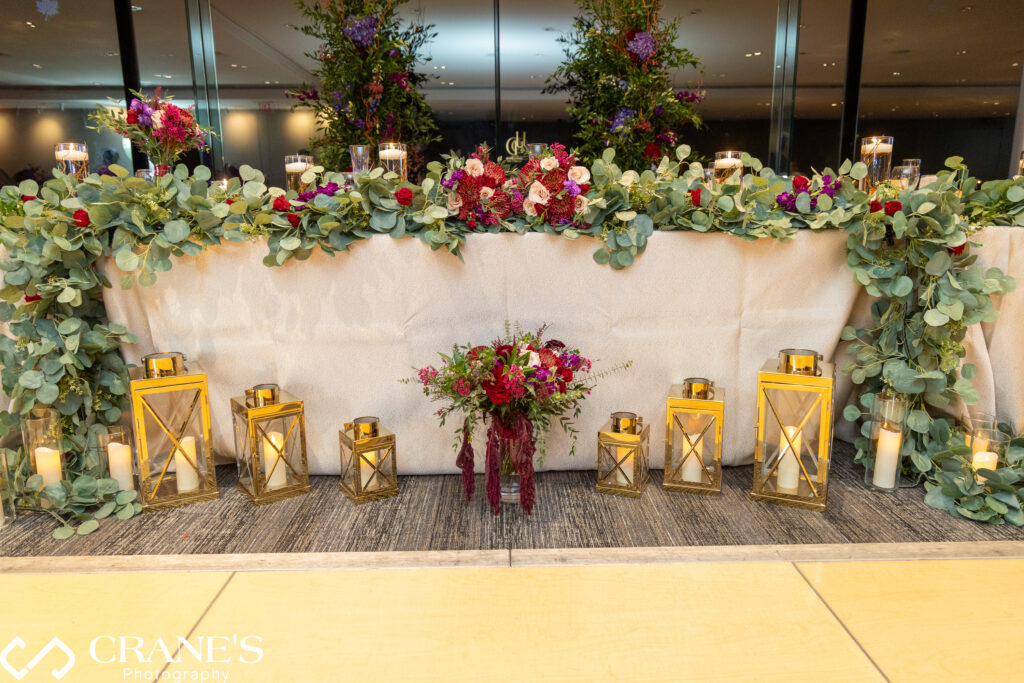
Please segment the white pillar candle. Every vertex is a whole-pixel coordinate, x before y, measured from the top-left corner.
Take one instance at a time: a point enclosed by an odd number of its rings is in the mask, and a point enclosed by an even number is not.
[[[785,426],[785,434],[780,434],[780,461],[777,472],[777,490],[789,493],[796,493],[799,488],[800,476],[799,455],[802,449],[802,433],[793,426]],[[792,443],[794,449],[790,449],[786,434]]]
[[[134,490],[134,483],[132,467],[132,454],[130,446],[117,442],[112,442],[107,444],[108,465],[110,477],[116,479],[121,490]]]
[[[616,483],[623,486],[627,486],[631,485],[634,469],[634,449],[627,447],[619,447],[615,450],[617,454],[616,459],[620,462],[619,466],[620,470],[616,470],[614,477]]]
[[[983,468],[993,470],[998,469],[998,454],[991,451],[979,451],[974,453],[972,461],[972,465],[975,470]]]
[[[368,485],[377,465],[377,450],[361,453],[359,465],[360,466],[361,488],[363,491],[367,490]],[[378,477],[374,479],[374,488],[379,488],[380,484],[380,479]],[[363,462],[364,458],[367,462]]]
[[[61,457],[59,451],[51,448],[40,446],[34,450],[36,473],[43,477],[43,487],[55,483],[59,483],[62,479]]]
[[[196,453],[195,437],[187,436],[180,440],[181,449],[175,449],[174,455],[177,490],[179,494],[191,492],[199,488],[199,474],[197,469],[198,465]]]
[[[265,471],[268,476],[267,481],[267,488],[271,490],[281,488],[287,484],[287,466],[284,460],[285,439],[281,432],[271,431],[263,439],[263,454]]]
[[[703,441],[699,441],[693,445],[693,449],[687,456],[683,466],[683,481],[699,483],[703,482],[703,475],[704,469],[702,465],[703,452]]]
[[[893,150],[892,144],[880,142],[876,143],[866,141],[862,143],[861,154],[863,156],[880,155],[891,155]]]
[[[61,150],[55,150],[55,156],[57,161],[75,161],[79,162],[88,160],[88,152],[72,149],[63,149]]]
[[[304,162],[290,162],[286,164],[286,173],[297,174],[301,174],[313,167],[311,164]]]
[[[895,489],[898,473],[899,456],[902,442],[902,432],[881,428],[878,436],[872,481],[873,485],[880,488]]]

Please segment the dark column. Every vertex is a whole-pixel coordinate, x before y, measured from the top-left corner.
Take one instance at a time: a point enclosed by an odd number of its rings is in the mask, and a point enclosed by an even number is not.
[[[141,91],[141,82],[131,5],[131,0],[113,0],[125,96],[127,105],[133,96],[131,90]],[[132,164],[135,170],[148,168],[148,157],[133,145],[132,150]]]
[[[771,122],[770,129],[770,152],[769,165],[778,173],[788,175],[792,156],[792,141],[793,129],[800,15],[800,0],[779,0],[774,56]]]
[[[495,157],[502,153],[504,149],[501,139],[501,131],[502,127],[501,118],[501,81],[500,58],[500,13],[499,0],[493,0],[494,29],[494,74],[495,112],[495,136],[494,151]]]
[[[859,99],[866,24],[867,0],[851,0],[851,9],[849,25],[846,71],[837,166],[845,159],[857,160],[859,156],[856,152],[856,142],[858,130]]]

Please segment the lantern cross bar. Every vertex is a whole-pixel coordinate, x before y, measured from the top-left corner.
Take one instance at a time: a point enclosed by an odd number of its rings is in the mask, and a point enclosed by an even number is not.
[[[697,444],[701,442],[707,431],[714,422],[715,418],[711,417],[695,440],[691,442],[688,434],[679,420],[679,413],[673,415],[673,420],[679,427],[684,439],[684,450],[680,459],[680,464],[672,471],[672,478],[678,478],[688,456],[693,455],[696,457],[694,450]],[[707,475],[709,480],[713,480],[712,474],[701,458],[697,458],[700,464],[704,473]]]
[[[147,409],[159,426],[170,439],[176,451],[181,453],[184,459],[191,465],[198,475],[205,480],[205,476],[200,471],[197,464],[192,460],[181,446],[180,442],[198,404],[201,392],[195,389],[195,395],[191,405],[180,427],[177,431],[177,437],[172,433],[163,420],[149,403],[145,396],[141,397],[143,406]],[[168,457],[165,462],[155,486],[153,487],[151,499],[155,498],[166,474],[172,458]]]
[[[762,391],[788,445],[791,453],[793,453],[802,472],[811,489],[814,496],[819,496],[818,491],[811,479],[802,461],[801,454],[796,448],[766,389]],[[821,402],[823,396],[819,394],[810,408],[804,416],[795,430],[794,435],[802,433],[804,427]],[[781,452],[779,457],[766,475],[766,479],[771,477],[781,463],[783,454]]]

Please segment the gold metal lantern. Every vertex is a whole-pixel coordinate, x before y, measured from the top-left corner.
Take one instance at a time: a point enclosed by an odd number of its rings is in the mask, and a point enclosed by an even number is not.
[[[707,495],[719,495],[721,491],[722,472],[721,465],[725,396],[723,390],[715,387],[714,382],[704,378],[688,378],[681,384],[672,386],[667,401],[667,414],[664,481],[662,489]]]
[[[834,364],[821,362],[821,355],[814,351],[802,349],[786,349],[779,352],[779,358],[765,363],[758,375],[756,442],[753,491],[750,496],[755,499],[818,511],[825,509],[832,440],[833,395],[835,378]]]
[[[357,504],[392,496],[399,494],[397,474],[395,434],[380,426],[378,417],[359,417],[344,426],[339,432],[341,460],[341,489]]]
[[[649,467],[648,462],[650,427],[643,422],[643,418],[631,412],[616,412],[598,433],[598,481],[596,487],[597,492],[630,497],[640,497],[649,480]]]
[[[238,485],[254,504],[260,505],[307,493],[310,489],[308,471],[303,402],[274,384],[261,384],[245,391],[245,395],[230,399],[234,428],[235,452],[238,469]]]
[[[161,352],[143,357],[143,367],[132,370],[129,390],[140,487],[140,500],[144,512],[215,499],[218,495],[212,446],[207,381],[206,375],[195,365],[186,366],[184,355],[178,352]]]

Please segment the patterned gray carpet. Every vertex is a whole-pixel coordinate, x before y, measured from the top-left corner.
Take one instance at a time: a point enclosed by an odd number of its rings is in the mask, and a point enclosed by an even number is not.
[[[877,494],[863,487],[861,470],[852,465],[851,446],[836,442],[827,510],[824,514],[749,501],[752,467],[726,468],[720,498],[663,492],[660,470],[652,471],[650,484],[639,501],[595,493],[596,472],[543,472],[537,476],[537,505],[529,518],[517,507],[505,506],[497,517],[486,506],[482,476],[478,477],[476,497],[467,504],[457,475],[402,477],[400,496],[355,507],[339,490],[337,477],[313,477],[311,494],[260,507],[251,506],[235,485],[235,467],[218,467],[220,500],[144,515],[125,522],[106,520],[94,534],[57,542],[50,537],[53,521],[42,515],[27,516],[0,532],[0,556],[163,554],[561,548],[895,542],[1024,540],[1024,530],[1008,526],[997,527],[959,520],[923,504],[923,488],[905,489],[894,495]]]

